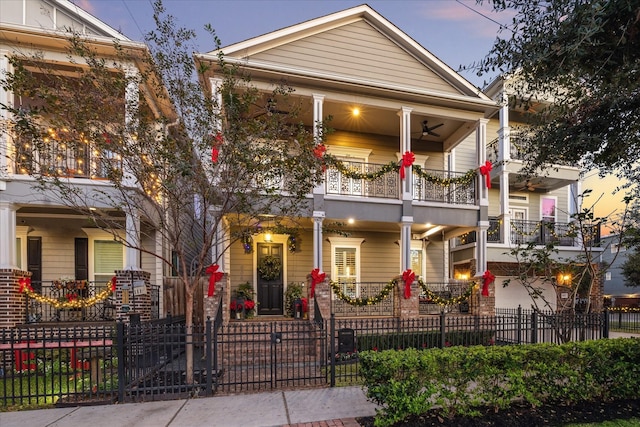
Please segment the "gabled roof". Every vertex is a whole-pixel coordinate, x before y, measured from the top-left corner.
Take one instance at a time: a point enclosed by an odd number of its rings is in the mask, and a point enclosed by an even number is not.
[[[129,38],[68,0],[19,0],[15,1],[0,3],[0,22],[4,24],[35,28],[46,31],[63,31],[64,28],[69,27],[83,35],[103,37],[124,41],[131,41]]]
[[[473,99],[480,101],[491,101],[484,93],[457,73],[438,58],[366,4],[311,20],[228,46],[221,49],[227,62],[238,62],[247,67],[268,71],[285,70],[290,74],[306,75],[316,78],[383,87],[393,90],[412,92],[432,91],[434,95],[447,97]],[[202,59],[215,57],[219,51],[213,51],[201,56]]]

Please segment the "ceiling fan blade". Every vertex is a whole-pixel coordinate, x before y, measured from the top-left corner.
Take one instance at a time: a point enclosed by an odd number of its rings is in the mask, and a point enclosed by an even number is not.
[[[430,131],[426,132],[430,135],[437,137],[440,137],[440,134]]]
[[[436,129],[444,125],[444,123],[440,123],[440,124],[435,125],[429,128],[431,131]]]

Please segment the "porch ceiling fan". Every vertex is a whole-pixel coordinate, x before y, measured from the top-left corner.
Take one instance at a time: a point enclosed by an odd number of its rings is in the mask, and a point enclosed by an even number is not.
[[[277,102],[274,98],[269,98],[264,106],[259,109],[253,116],[253,118],[257,118],[266,115],[281,114],[286,115],[290,113],[289,111],[283,110],[277,108]]]
[[[444,123],[440,123],[433,126],[429,126],[428,124],[428,120],[424,119],[422,123],[422,130],[419,136],[418,141],[422,140],[424,137],[431,136],[440,137],[440,134],[434,132],[434,130],[444,125]]]

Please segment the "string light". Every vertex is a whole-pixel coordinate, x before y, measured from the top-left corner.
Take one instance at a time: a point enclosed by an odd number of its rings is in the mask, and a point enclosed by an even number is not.
[[[50,305],[57,309],[65,309],[84,308],[93,306],[111,296],[115,290],[111,280],[110,280],[102,291],[95,295],[87,298],[77,298],[75,294],[68,294],[65,301],[52,297],[48,297],[36,292],[29,286],[24,286],[21,291],[30,298],[31,298],[41,303],[45,303]]]

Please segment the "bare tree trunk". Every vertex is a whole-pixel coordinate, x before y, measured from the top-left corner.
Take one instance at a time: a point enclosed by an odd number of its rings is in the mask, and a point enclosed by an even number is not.
[[[185,305],[186,303],[185,312],[185,331],[186,335],[185,340],[186,349],[185,353],[186,359],[186,380],[187,384],[192,384],[194,379],[193,378],[193,296],[194,294],[192,286],[186,286]]]

